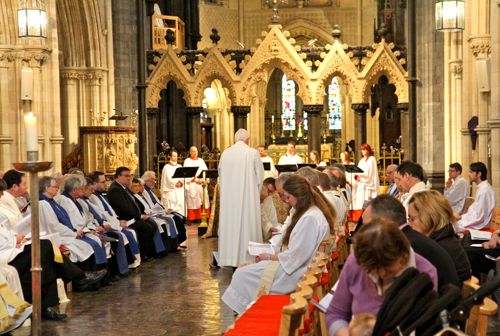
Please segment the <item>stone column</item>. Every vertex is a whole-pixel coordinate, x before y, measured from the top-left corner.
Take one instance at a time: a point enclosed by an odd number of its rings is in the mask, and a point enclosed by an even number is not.
[[[325,105],[320,105],[304,105],[303,108],[304,111],[307,112],[308,126],[308,148],[309,152],[315,150],[321,153],[321,113]]]
[[[200,150],[201,148],[201,134],[200,115],[203,111],[203,107],[199,106],[191,106],[186,108],[186,113],[188,117],[188,137],[190,144],[186,147],[195,146]]]
[[[497,195],[497,205],[500,201],[500,152],[496,146],[496,145],[500,144],[500,27],[498,23],[500,19],[500,1],[491,1],[491,13],[490,22],[495,23],[490,25],[491,33],[491,107],[488,125],[491,130],[491,165],[489,168],[489,176],[491,180],[491,183]]]
[[[251,107],[249,106],[231,106],[231,112],[233,113],[234,117],[234,132],[241,128],[247,129],[247,116],[249,112],[250,114]]]
[[[368,103],[356,103],[351,105],[351,106],[355,113],[355,119],[354,123],[355,127],[355,151],[356,159],[361,159],[361,153],[359,149],[361,145],[365,143],[367,138],[367,132],[366,128],[367,124],[366,113],[369,107]]]
[[[395,106],[400,114],[401,141],[400,149],[403,159],[407,159],[407,154],[409,150],[409,120],[408,107],[408,103],[399,103]]]
[[[79,141],[79,132],[78,128],[80,125],[79,121],[78,98],[78,80],[79,74],[75,72],[65,71],[61,72],[62,81],[61,90],[63,98],[61,106],[62,124],[62,131],[65,141],[63,145],[63,156],[68,155]]]

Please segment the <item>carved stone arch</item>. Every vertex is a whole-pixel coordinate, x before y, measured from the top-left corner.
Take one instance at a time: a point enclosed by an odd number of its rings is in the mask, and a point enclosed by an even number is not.
[[[210,86],[213,80],[218,79],[222,84],[222,86],[228,90],[228,96],[233,106],[237,100],[236,91],[234,83],[232,79],[222,72],[212,68],[212,70],[202,73],[200,78],[198,78],[194,86],[194,90],[193,97],[194,105],[201,106],[204,95],[204,90]]]
[[[310,90],[307,83],[309,79],[298,70],[296,66],[290,63],[286,59],[279,57],[273,57],[262,62],[260,67],[254,69],[246,78],[244,82],[244,86],[241,91],[240,100],[243,104],[251,102],[251,95],[252,91],[251,88],[260,81],[268,82],[270,77],[275,69],[279,69],[286,74],[288,79],[292,79],[296,82],[298,90],[297,95],[300,96],[304,104],[310,104],[312,97]]]
[[[316,43],[317,45],[322,46],[329,44],[333,44],[334,40],[332,35],[328,33],[326,29],[312,21],[300,18],[288,23],[283,29],[284,31],[288,31],[292,37],[299,41],[298,37],[305,37],[309,39],[319,39]]]
[[[316,96],[318,101],[322,101],[322,99],[326,94],[326,88],[331,82],[334,77],[339,77],[348,87],[349,95],[355,100],[359,95],[359,83],[357,79],[353,74],[348,72],[342,67],[332,67],[325,73],[319,81],[316,91]]]
[[[192,99],[192,95],[190,91],[189,86],[185,80],[181,78],[178,74],[171,72],[164,72],[154,77],[148,84],[146,95],[146,104],[147,108],[157,108],[159,102],[161,98],[160,94],[162,90],[166,89],[169,82],[172,81],[176,84],[177,88],[183,92],[183,98],[188,106],[191,106]]]
[[[398,102],[401,103],[408,102],[408,91],[406,79],[404,75],[397,68],[391,64],[391,61],[387,55],[383,53],[377,60],[366,75],[361,92],[362,101],[365,102],[369,101],[371,92],[371,87],[376,84],[382,75],[386,76],[390,84],[393,84],[396,88],[395,94],[398,98]]]

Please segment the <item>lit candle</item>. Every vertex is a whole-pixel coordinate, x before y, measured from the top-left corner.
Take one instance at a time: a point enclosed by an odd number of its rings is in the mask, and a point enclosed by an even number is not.
[[[26,137],[26,145],[27,151],[38,151],[38,146],[37,125],[36,118],[31,111],[24,116],[25,127]]]
[[[274,123],[274,115],[272,115],[271,118],[273,125]]]
[[[203,180],[207,179],[206,178],[206,171],[203,171]]]

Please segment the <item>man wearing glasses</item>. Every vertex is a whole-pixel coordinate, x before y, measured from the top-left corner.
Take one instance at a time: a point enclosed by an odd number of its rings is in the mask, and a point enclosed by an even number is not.
[[[449,172],[449,177],[445,184],[444,196],[447,198],[455,214],[461,215],[463,211],[466,198],[470,195],[470,187],[466,180],[462,177],[462,166],[458,163],[452,163],[449,166],[448,174]]]

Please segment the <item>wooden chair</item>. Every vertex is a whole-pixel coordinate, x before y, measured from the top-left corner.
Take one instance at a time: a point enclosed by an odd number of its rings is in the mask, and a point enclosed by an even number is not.
[[[474,305],[471,310],[469,316],[466,323],[465,332],[467,335],[480,336],[486,336],[488,327],[488,318],[497,314],[498,308],[497,304],[492,300],[490,298],[486,297],[481,305]],[[463,284],[462,294],[464,297],[469,295],[479,288],[478,281],[476,278],[472,277],[471,279],[464,282]]]
[[[303,327],[303,322],[308,309],[308,303],[313,295],[313,290],[308,284],[312,279],[307,277],[302,281],[299,284],[296,292],[291,295],[291,303],[288,305],[283,307],[280,323],[279,336],[298,336],[300,327]]]
[[[489,226],[490,229],[494,231],[499,230],[500,230],[500,207],[495,207],[493,210],[492,217]]]

